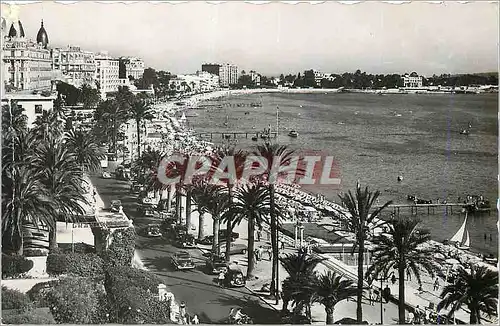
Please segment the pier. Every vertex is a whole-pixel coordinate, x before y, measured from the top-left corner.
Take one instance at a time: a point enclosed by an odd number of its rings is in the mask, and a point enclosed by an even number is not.
[[[427,211],[427,214],[435,214],[436,208],[443,208],[447,215],[448,213],[453,214],[453,208],[457,209],[465,209],[469,211],[474,213],[476,211],[472,210],[474,204],[458,203],[450,203],[420,204],[416,204],[412,203],[410,204],[392,204],[386,207],[387,209],[391,209],[395,215],[399,217],[401,209],[406,210],[408,209],[411,215],[417,215],[419,211]],[[490,215],[491,209],[486,210],[482,209],[477,212],[485,212],[487,211]],[[381,207],[381,205],[376,205],[371,208],[376,209]]]
[[[220,138],[225,139],[231,138],[236,139],[239,137],[243,138],[247,138],[247,139],[255,136],[256,137],[260,139],[262,135],[269,135],[270,138],[276,138],[277,136],[277,132],[255,132],[257,131],[243,132],[239,131],[239,132],[228,131],[226,132],[205,132],[195,133],[195,135],[200,137],[203,138],[210,138],[211,141],[214,137],[214,136],[218,137],[220,134]]]

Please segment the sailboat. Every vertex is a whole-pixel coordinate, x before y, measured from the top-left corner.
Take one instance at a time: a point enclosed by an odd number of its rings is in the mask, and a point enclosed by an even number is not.
[[[465,219],[462,225],[452,238],[448,242],[455,243],[456,243],[457,248],[460,249],[464,250],[468,250],[470,246],[470,239],[469,232],[466,227],[467,219],[467,211],[466,214]]]

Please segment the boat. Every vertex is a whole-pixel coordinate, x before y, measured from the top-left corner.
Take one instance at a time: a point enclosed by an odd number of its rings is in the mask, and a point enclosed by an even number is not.
[[[470,239],[469,232],[466,227],[467,219],[467,211],[465,217],[463,224],[455,234],[449,241],[451,243],[455,243],[458,249],[467,250],[470,248]]]
[[[298,132],[294,130],[292,130],[288,133],[288,137],[289,136],[293,138],[297,138],[298,136]]]
[[[460,134],[467,135],[469,135],[470,131],[468,129],[464,129],[460,131]]]

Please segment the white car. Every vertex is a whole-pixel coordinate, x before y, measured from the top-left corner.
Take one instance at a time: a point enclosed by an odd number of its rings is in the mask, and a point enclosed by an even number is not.
[[[174,267],[178,270],[193,269],[195,268],[195,265],[189,253],[185,251],[181,251],[174,254],[171,258],[172,263]]]
[[[110,173],[106,171],[103,171],[101,177],[104,179],[111,179],[112,177]]]

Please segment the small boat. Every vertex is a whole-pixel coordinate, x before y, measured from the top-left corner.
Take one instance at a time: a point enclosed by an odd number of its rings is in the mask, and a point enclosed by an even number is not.
[[[467,250],[470,248],[470,239],[469,232],[466,227],[467,219],[467,211],[465,217],[465,218],[463,223],[461,227],[449,241],[451,243],[455,243],[458,249]]]
[[[470,131],[468,129],[464,129],[460,131],[460,134],[465,135],[469,135]]]
[[[344,122],[339,122],[336,124],[340,125],[344,125]]]
[[[298,132],[294,130],[292,130],[288,133],[288,137],[289,136],[293,138],[297,138],[298,136]]]
[[[403,176],[401,175],[400,174],[397,178],[398,182],[399,182],[403,181]]]

